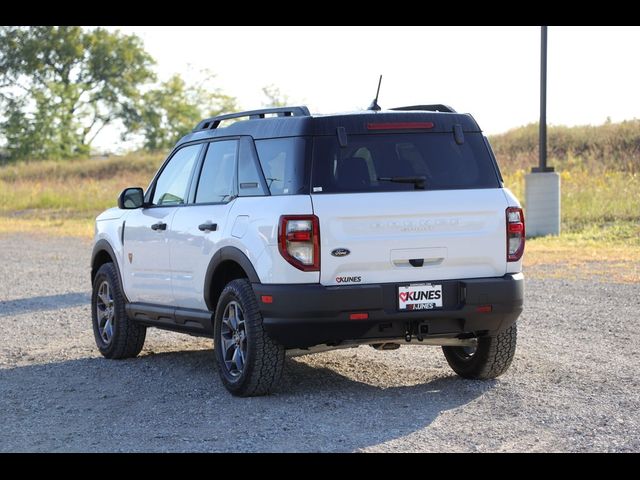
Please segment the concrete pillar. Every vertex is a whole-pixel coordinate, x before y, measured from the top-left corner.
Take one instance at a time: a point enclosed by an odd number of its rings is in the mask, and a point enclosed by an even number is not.
[[[554,172],[535,172],[525,175],[525,208],[526,236],[531,237],[549,235],[560,235],[560,177],[558,173]]]

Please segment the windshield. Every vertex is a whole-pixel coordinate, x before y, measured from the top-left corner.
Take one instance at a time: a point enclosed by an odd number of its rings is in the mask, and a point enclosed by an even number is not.
[[[336,136],[317,136],[314,141],[312,176],[312,193],[332,193],[462,189],[499,188],[500,184],[495,167],[481,133],[466,133],[462,145],[456,143],[453,133],[401,133],[388,134],[349,135],[347,147],[341,147]]]

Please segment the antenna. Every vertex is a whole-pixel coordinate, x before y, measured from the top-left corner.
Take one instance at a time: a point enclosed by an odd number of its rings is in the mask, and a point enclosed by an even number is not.
[[[381,109],[377,102],[378,102],[378,98],[381,84],[382,76],[381,74],[380,76],[376,95],[374,99],[368,108],[368,110],[376,111],[380,111]]]

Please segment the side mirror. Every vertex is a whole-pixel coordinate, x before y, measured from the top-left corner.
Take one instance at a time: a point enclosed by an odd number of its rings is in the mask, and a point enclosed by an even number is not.
[[[123,209],[137,209],[143,207],[144,203],[144,196],[143,189],[138,187],[134,187],[130,188],[127,188],[119,195],[118,200],[118,208]]]

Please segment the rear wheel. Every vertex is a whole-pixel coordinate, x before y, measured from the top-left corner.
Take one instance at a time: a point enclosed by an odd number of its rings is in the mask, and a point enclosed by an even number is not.
[[[138,325],[130,320],[125,311],[125,301],[118,275],[113,263],[106,263],[100,267],[94,279],[91,305],[93,329],[96,344],[100,352],[104,357],[112,359],[123,359],[137,356],[143,347],[146,335],[146,327]]]
[[[476,379],[488,379],[495,378],[507,371],[515,355],[517,335],[517,327],[514,323],[512,326],[495,336],[479,337],[476,346],[470,347],[463,347],[443,346],[442,348],[446,359],[451,368],[459,375],[465,378]]]
[[[269,337],[263,326],[263,322],[250,282],[244,278],[231,281],[224,289],[217,304],[215,316],[214,339],[214,352],[217,360],[219,373],[224,385],[234,396],[258,396],[270,393],[281,377],[284,365],[285,349]]]

